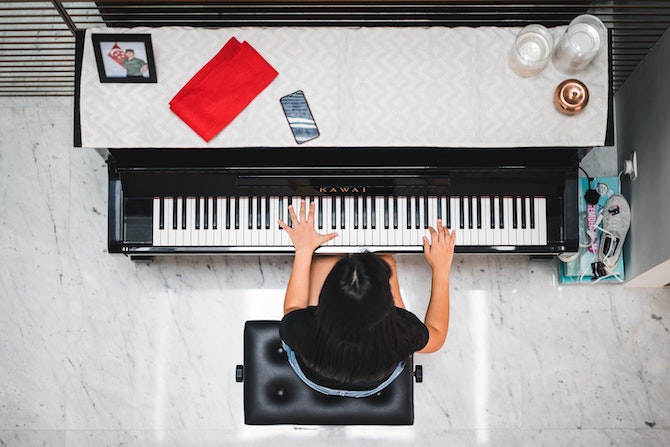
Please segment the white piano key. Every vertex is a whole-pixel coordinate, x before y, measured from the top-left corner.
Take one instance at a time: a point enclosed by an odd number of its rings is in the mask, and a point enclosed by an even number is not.
[[[243,226],[242,214],[240,197],[229,197],[230,205],[230,228],[229,230],[231,234],[230,239],[231,243],[235,245],[232,246],[243,246],[244,243],[242,235],[241,230]]]
[[[161,209],[160,205],[162,199],[158,198],[154,198],[153,203],[153,209],[152,220],[153,224],[152,233],[152,244],[155,246],[161,246],[161,233],[165,230],[160,228],[160,219],[165,217],[164,208],[163,209],[163,214],[161,217]]]
[[[267,216],[265,207],[267,198],[265,197],[256,197],[256,211],[259,220],[256,221],[257,225],[256,224],[258,236],[257,246],[261,247],[268,246],[268,232],[266,228],[266,220]]]
[[[213,202],[211,197],[205,197],[202,202],[207,206],[206,211],[207,211],[205,216],[206,220],[204,244],[206,246],[212,246],[214,239],[214,232],[212,223],[213,213]]]
[[[274,202],[275,203],[279,202],[276,197],[266,197],[264,207],[265,205],[266,219],[270,226],[266,228],[264,221],[264,231],[266,235],[266,243],[268,247],[272,247],[277,245],[276,241],[276,237],[277,231],[278,226],[276,222],[277,218],[276,218]]]
[[[322,200],[322,205],[321,207],[323,215],[323,229],[321,230],[322,234],[327,234],[338,231],[332,228],[333,222],[331,214],[332,214],[333,198],[329,196],[324,196],[320,199]],[[329,240],[325,245],[329,246],[333,246],[336,244],[335,240]]]
[[[398,197],[397,204],[397,209],[395,210],[397,213],[397,225],[395,245],[402,246],[409,245],[410,237],[407,227],[408,223],[407,206],[408,201],[410,201],[409,197],[405,196],[400,196],[402,197]]]
[[[253,229],[249,229],[249,218],[248,214],[249,210],[249,200],[247,196],[238,197],[239,205],[239,222],[238,245],[247,247],[251,246],[252,230]]]
[[[437,224],[438,214],[438,202],[441,198],[434,196],[428,197],[428,225],[435,228]],[[423,233],[428,234],[428,229]]]
[[[218,247],[223,246],[222,242],[223,234],[226,232],[222,225],[223,220],[222,220],[224,208],[223,209],[222,197],[214,197],[212,203],[216,205],[216,213],[213,213],[213,240],[212,245]]]
[[[202,215],[202,206],[201,201],[199,197],[195,197],[193,200],[193,222],[191,225],[191,246],[199,246],[201,237],[202,229],[202,225],[201,221]]]
[[[398,238],[398,230],[395,223],[398,218],[398,214],[396,210],[397,206],[397,197],[388,197],[388,196],[384,199],[385,203],[385,207],[387,208],[388,216],[388,238],[387,236],[388,245],[393,246],[398,245],[397,236]]]
[[[522,201],[524,217],[522,222],[525,222],[525,227],[522,227],[522,234],[523,245],[532,245],[532,231],[530,225],[531,221],[530,216],[530,197],[524,196],[521,201]]]
[[[166,225],[166,231],[163,237],[163,242],[165,246],[171,246],[175,245],[175,233],[176,231],[173,227],[173,220],[174,216],[173,203],[175,198],[170,197],[165,199],[165,207],[166,215],[165,219]]]
[[[380,214],[381,221],[380,222],[380,228],[385,229],[380,235],[380,241],[383,245],[390,246],[394,244],[395,237],[395,233],[393,225],[393,206],[392,199],[387,196],[383,196],[380,200],[381,211]]]
[[[415,241],[414,245],[418,246],[422,245],[423,237],[427,232],[428,218],[428,212],[427,201],[425,196],[421,196],[417,198],[419,206],[419,227],[416,232]]]
[[[178,219],[178,230],[179,234],[182,239],[182,244],[185,246],[193,246],[197,239],[197,235],[192,233],[196,230],[194,229],[195,221],[195,198],[191,197],[185,198],[186,212],[186,228],[182,229],[180,222],[181,218]],[[180,212],[178,208],[178,214],[181,214],[181,210]]]
[[[185,246],[184,242],[183,215],[182,211],[184,206],[184,199],[180,197],[173,197],[171,207],[171,212],[172,216],[170,225],[171,231],[170,237],[174,245],[179,246]],[[176,223],[176,226],[173,225]]]
[[[465,196],[462,201],[463,211],[462,209],[463,219],[463,227],[461,231],[463,235],[463,245],[471,245],[471,231],[469,227],[469,219],[470,203]]]
[[[375,204],[376,211],[375,228],[372,233],[373,235],[373,242],[372,242],[374,246],[386,246],[388,243],[388,237],[389,231],[384,228],[384,198],[380,196],[376,197],[373,197],[372,200]]]
[[[474,246],[479,245],[479,240],[480,232],[478,228],[478,218],[479,208],[480,202],[477,197],[471,196],[469,201],[469,205],[471,209],[468,217],[470,221],[468,225],[470,232],[470,245]]]
[[[349,234],[352,221],[351,216],[350,202],[343,197],[338,199],[338,226],[340,230],[342,237],[342,245],[346,246],[350,244],[350,239]]]
[[[479,239],[479,245],[485,246],[489,246],[493,244],[493,231],[491,228],[491,214],[490,210],[491,204],[491,197],[481,197],[481,227],[479,231],[480,235],[478,241]]]
[[[359,245],[358,237],[362,231],[361,220],[362,209],[361,204],[361,197],[351,197],[350,200],[350,222],[351,222],[349,235],[350,239],[350,245],[355,246]]]
[[[541,198],[538,202],[536,208],[538,209],[538,213],[540,217],[539,222],[535,222],[538,227],[538,245],[547,245],[547,225],[546,202],[546,198]]]
[[[493,243],[494,246],[502,245],[502,234],[503,230],[500,226],[500,203],[502,199],[499,195],[492,198],[494,207],[493,209],[494,215]]]
[[[507,243],[503,245],[516,245],[517,241],[516,233],[516,229],[514,227],[514,202],[516,201],[516,197],[509,197],[506,203],[507,205],[505,209],[505,215],[507,219],[507,222],[505,222],[505,227],[507,230]]]
[[[363,238],[362,245],[367,246],[373,246],[372,213],[372,201],[370,197],[362,197],[363,211],[362,217],[363,227]]]
[[[254,247],[260,246],[260,235],[262,231],[262,225],[259,229],[259,218],[262,217],[262,211],[260,215],[258,205],[259,207],[260,198],[256,196],[249,198],[249,205],[251,213],[251,230],[247,230],[250,232],[250,239],[248,245]]]
[[[407,246],[416,246],[417,222],[417,215],[416,211],[417,201],[415,196],[408,197],[408,202],[410,206],[406,208],[407,216],[407,233],[408,237],[404,245]]]
[[[455,245],[463,245],[463,232],[459,226],[460,206],[460,202],[459,198],[454,196],[450,196],[449,200],[450,210],[451,230],[456,232],[456,236]]]
[[[311,197],[311,203],[314,203],[314,216],[313,221],[314,227],[318,233],[322,233],[323,229],[323,217],[321,213],[320,206],[320,202],[317,197]]]

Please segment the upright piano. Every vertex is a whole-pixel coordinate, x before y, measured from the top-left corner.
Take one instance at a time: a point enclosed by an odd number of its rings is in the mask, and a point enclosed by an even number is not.
[[[339,236],[318,249],[318,253],[380,252],[421,253],[422,238],[439,219],[457,234],[456,251],[460,253],[509,253],[549,255],[578,251],[579,236],[578,211],[578,173],[580,161],[590,148],[581,146],[531,147],[440,147],[429,145],[314,145],[281,146],[183,147],[104,147],[108,170],[108,252],[121,253],[136,261],[166,255],[272,254],[293,252],[289,238],[276,221],[280,219],[291,224],[287,206],[315,206],[315,227],[322,233],[337,232]],[[75,99],[75,146],[83,146],[79,129],[79,92]],[[77,70],[80,74],[84,34],[78,36]],[[610,103],[607,141],[612,144]],[[89,84],[97,88],[95,79]],[[98,87],[112,90],[109,85]]]
[[[142,149],[110,150],[108,158],[109,184],[109,252],[126,254],[136,261],[166,254],[288,253],[293,250],[287,235],[277,224],[278,218],[290,223],[288,207],[291,203],[296,209],[313,202],[315,207],[314,225],[322,233],[336,232],[339,236],[318,249],[320,253],[377,252],[422,252],[422,235],[440,219],[457,234],[456,251],[462,253],[502,253],[555,254],[578,250],[577,177],[581,150],[564,148],[465,149],[413,148],[311,148],[173,149]]]

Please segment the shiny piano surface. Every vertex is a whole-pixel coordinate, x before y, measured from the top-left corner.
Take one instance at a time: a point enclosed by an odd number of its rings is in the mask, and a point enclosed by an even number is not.
[[[277,225],[276,218],[288,219],[286,208],[289,203],[298,204],[302,198],[316,203],[315,225],[322,232],[336,231],[341,235],[318,252],[343,253],[365,250],[380,252],[422,252],[421,237],[439,216],[457,233],[457,253],[503,253],[554,254],[578,250],[577,169],[584,150],[576,148],[416,148],[389,147],[337,148],[296,148],[187,149],[110,149],[107,159],[109,176],[109,220],[108,243],[110,253],[123,253],[135,260],[148,259],[157,255],[246,253],[253,254],[293,252],[290,242]]]

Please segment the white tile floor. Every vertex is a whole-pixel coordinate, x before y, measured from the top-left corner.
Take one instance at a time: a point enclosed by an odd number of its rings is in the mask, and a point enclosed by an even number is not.
[[[0,404],[0,446],[292,446],[296,445],[425,446],[670,446],[670,289],[627,289],[618,285],[558,286],[555,263],[510,256],[457,256],[452,275],[452,324],[446,345],[440,353],[416,358],[424,366],[425,382],[415,385],[415,425],[410,427],[250,427],[243,424],[242,385],[234,381],[234,366],[242,361],[242,325],[246,319],[280,318],[283,290],[289,273],[291,258],[246,256],[166,259],[152,265],[136,265],[123,257],[106,254],[106,166],[94,150],[72,148],[72,99],[0,99]],[[427,305],[429,272],[421,256],[405,255],[398,258],[401,287],[409,308],[422,315]],[[611,149],[596,149],[592,175],[608,174]]]

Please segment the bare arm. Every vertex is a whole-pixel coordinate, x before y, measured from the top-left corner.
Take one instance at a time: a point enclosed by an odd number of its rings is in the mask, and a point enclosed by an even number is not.
[[[449,325],[449,310],[450,306],[449,287],[449,280],[451,264],[453,260],[455,237],[455,232],[451,232],[442,225],[442,220],[437,220],[437,230],[431,227],[429,229],[431,235],[430,240],[425,236],[423,242],[425,258],[432,270],[431,295],[424,322],[429,332],[429,339],[427,345],[419,353],[430,353],[439,350],[445,342]]]
[[[284,305],[284,315],[294,310],[308,307],[309,298],[310,274],[314,251],[322,244],[336,237],[338,233],[320,234],[314,229],[314,217],[315,207],[314,202],[310,202],[309,213],[306,212],[306,204],[303,199],[300,204],[299,220],[292,205],[288,207],[293,226],[289,226],[281,220],[278,220],[279,225],[288,233],[295,248],[295,254],[293,266],[286,290]]]

